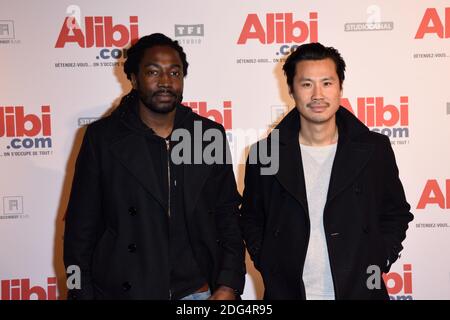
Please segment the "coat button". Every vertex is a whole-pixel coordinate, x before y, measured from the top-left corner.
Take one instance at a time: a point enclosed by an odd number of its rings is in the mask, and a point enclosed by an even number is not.
[[[332,237],[336,237],[340,235],[340,233],[338,232],[333,232],[335,233],[331,233],[330,236]]]
[[[354,192],[357,194],[360,194],[361,192],[361,187],[358,185],[357,184],[354,188]]]
[[[136,244],[132,243],[128,245],[128,250],[131,254],[132,253],[136,251]]]
[[[364,225],[366,226],[363,226],[363,232],[367,234],[368,233],[370,232],[370,229],[368,225]]]
[[[124,282],[122,285],[123,292],[124,291],[129,291],[131,288],[131,284],[128,282]]]
[[[274,230],[273,234],[275,238],[279,236],[280,232],[280,231],[281,230],[278,229]]]
[[[135,207],[129,207],[128,212],[131,216],[135,216],[137,213],[137,211]]]
[[[69,299],[72,300],[78,300],[78,297],[76,293],[75,292],[71,292],[69,295]]]

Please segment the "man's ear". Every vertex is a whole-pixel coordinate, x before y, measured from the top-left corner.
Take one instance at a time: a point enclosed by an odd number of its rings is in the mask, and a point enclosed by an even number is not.
[[[131,75],[131,80],[132,88],[136,90],[138,89],[137,80],[136,76],[133,72]]]

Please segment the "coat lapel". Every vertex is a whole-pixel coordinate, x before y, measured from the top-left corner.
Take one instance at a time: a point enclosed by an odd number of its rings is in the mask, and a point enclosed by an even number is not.
[[[288,192],[302,205],[305,212],[308,212],[305,182],[300,149],[298,139],[294,137],[285,143],[280,143],[280,165],[276,177],[285,190]]]
[[[183,172],[184,178],[184,195],[185,211],[186,215],[191,214],[195,208],[200,195],[202,192],[203,186],[210,174],[210,171],[215,165],[199,164],[193,164],[185,164]],[[186,130],[188,130],[191,136],[191,150],[195,153],[196,148],[194,144],[201,142],[202,146],[202,154],[207,143],[203,140],[203,135],[206,128],[203,127],[204,123],[202,123],[201,130],[195,127],[195,121],[201,121],[194,119],[192,113],[187,113],[184,124]],[[190,161],[194,162],[194,156]]]
[[[341,107],[338,111],[336,117],[340,135],[332,170],[327,198],[327,202],[333,200],[337,195],[348,187],[357,177],[361,171],[367,164],[373,152],[373,145],[364,143],[355,142],[352,138],[368,130],[365,126],[361,123],[352,115],[345,108]],[[294,108],[282,121],[278,126],[280,138],[280,163],[279,170],[276,176],[281,185],[292,195],[299,201],[307,212],[307,202],[306,191],[302,159],[298,138],[298,134],[300,129],[300,117],[298,111]]]
[[[288,192],[302,205],[305,212],[308,212],[305,182],[300,148],[298,140],[298,135],[300,127],[300,120],[298,111],[294,107],[275,129],[278,130],[279,136],[279,169],[276,175],[277,179],[287,192]]]
[[[158,185],[153,163],[147,146],[145,141],[145,137],[137,134],[129,134],[114,142],[110,147],[112,154],[118,159],[134,178],[138,180],[139,182],[164,209],[166,211],[168,210],[166,201],[164,201],[160,189]]]
[[[329,202],[341,192],[347,188],[356,178],[369,161],[373,151],[373,145],[369,144],[346,141],[340,138],[339,139],[338,145],[332,169],[328,193],[327,198],[327,202]]]

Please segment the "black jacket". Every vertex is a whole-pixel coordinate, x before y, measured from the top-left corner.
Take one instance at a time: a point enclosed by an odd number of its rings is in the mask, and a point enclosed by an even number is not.
[[[388,295],[383,280],[380,289],[369,290],[366,281],[373,272],[367,273],[369,265],[378,265],[383,272],[387,272],[391,264],[398,258],[409,222],[413,219],[399,177],[394,154],[388,137],[372,132],[345,108],[340,107],[336,115],[339,137],[324,213],[324,226],[336,299],[387,299]],[[243,200],[241,211],[241,225],[248,250],[257,269],[261,272],[264,282],[266,299],[305,299],[305,291],[302,276],[310,229],[305,184],[298,135],[300,128],[299,112],[295,108],[278,124],[279,138],[275,143],[279,143],[279,171],[274,175],[260,175],[261,161],[255,164],[247,162]],[[272,133],[267,139],[275,139]],[[260,142],[252,148],[259,147]]]
[[[169,274],[169,246],[167,200],[161,193],[152,164],[152,158],[142,132],[130,125],[131,105],[136,102],[130,94],[111,115],[88,126],[77,160],[70,198],[66,216],[64,244],[64,262],[66,266],[75,265],[81,267],[81,289],[69,290],[69,298],[80,299],[170,299]],[[240,201],[231,164],[185,164],[183,169],[185,213],[187,229],[195,258],[212,291],[219,285],[226,285],[242,292],[245,279],[244,247],[238,224],[238,207]],[[225,142],[226,138],[223,127],[213,121],[199,116],[180,104],[177,109],[187,113],[181,126],[193,136],[195,120],[202,124],[202,133],[209,128],[219,129]]]

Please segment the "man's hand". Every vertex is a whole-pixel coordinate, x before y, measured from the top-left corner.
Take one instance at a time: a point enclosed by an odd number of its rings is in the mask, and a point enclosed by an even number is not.
[[[221,285],[223,286],[219,286],[215,291],[208,299],[209,300],[236,300],[236,298],[234,290],[232,288],[225,286]]]

